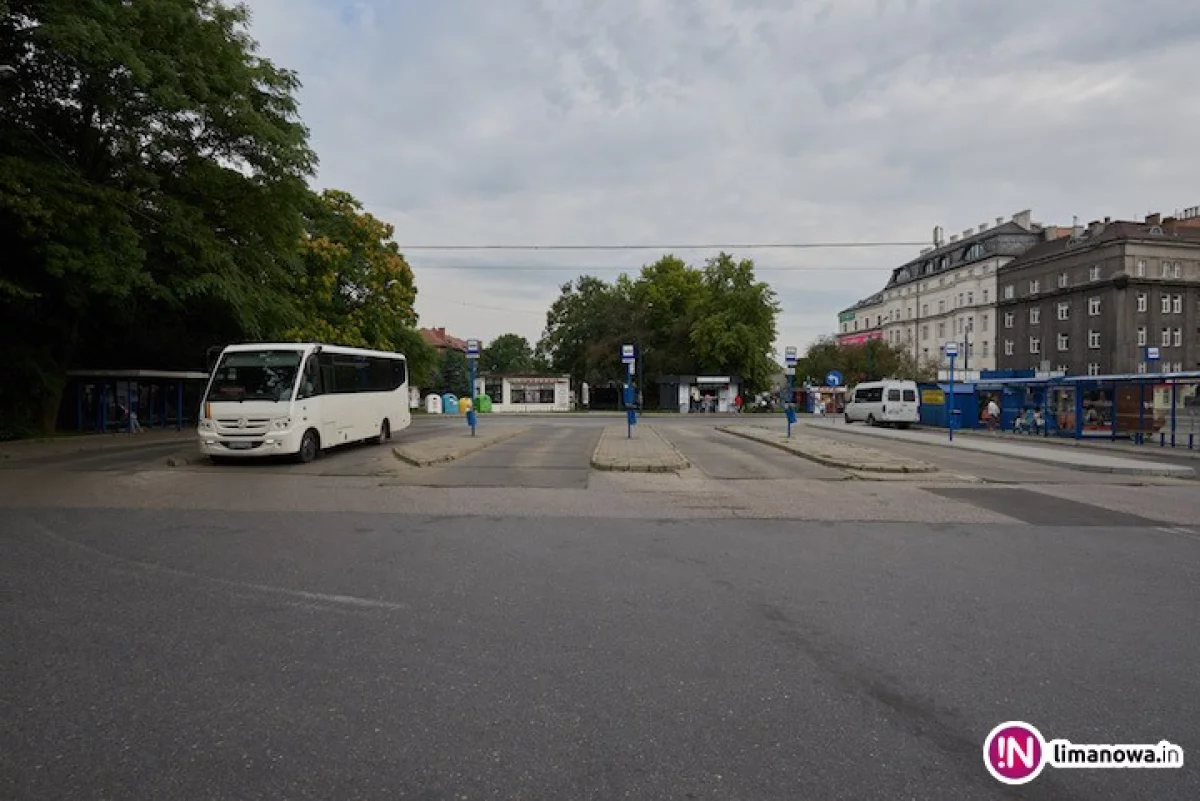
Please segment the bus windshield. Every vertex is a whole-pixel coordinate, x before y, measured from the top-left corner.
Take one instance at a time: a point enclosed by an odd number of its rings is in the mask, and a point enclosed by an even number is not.
[[[291,401],[303,353],[297,350],[264,350],[232,352],[225,353],[214,370],[206,401],[244,401],[248,400]]]

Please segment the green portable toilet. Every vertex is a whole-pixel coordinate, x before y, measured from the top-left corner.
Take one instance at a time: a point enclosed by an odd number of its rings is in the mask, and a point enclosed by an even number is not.
[[[480,413],[488,413],[492,412],[492,401],[489,395],[483,394],[476,397],[477,408]]]

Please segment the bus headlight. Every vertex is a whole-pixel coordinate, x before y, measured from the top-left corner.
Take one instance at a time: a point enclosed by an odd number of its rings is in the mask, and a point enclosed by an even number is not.
[[[272,429],[279,431],[286,430],[291,427],[291,417],[289,417],[275,419],[272,423]]]
[[[199,430],[204,431],[213,431],[214,429],[213,421],[209,419],[201,419],[199,422]]]

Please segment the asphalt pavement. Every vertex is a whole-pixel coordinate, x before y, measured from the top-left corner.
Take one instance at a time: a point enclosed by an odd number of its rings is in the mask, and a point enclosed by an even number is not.
[[[1048,771],[1020,791],[999,786],[982,768],[982,738],[1000,720],[1020,719],[1075,742],[1175,742],[1195,754],[1199,643],[1186,626],[1200,602],[1196,542],[1157,530],[764,523],[469,519],[356,513],[288,514],[43,510],[6,514],[3,530],[7,651],[1,738],[5,798],[304,798],[1056,799],[1196,798],[1200,781],[1194,769],[1155,771]]]
[[[1018,789],[997,783],[983,767],[982,740],[1000,721],[1021,720],[1076,743],[1176,743],[1193,762],[1199,745],[1200,643],[1190,626],[1200,602],[1200,507],[1194,482],[1091,474],[890,441],[871,446],[938,462],[934,475],[862,478],[712,428],[730,418],[647,419],[693,463],[676,476],[591,471],[588,458],[609,418],[530,418],[531,431],[446,465],[421,468],[401,463],[386,446],[350,446],[311,463],[165,466],[178,442],[11,460],[0,474],[0,596],[6,657],[0,664],[0,798],[421,799],[1188,799],[1200,798],[1200,774],[1187,762],[1182,770],[1047,770]],[[397,440],[442,436],[466,426],[460,418],[418,418]]]

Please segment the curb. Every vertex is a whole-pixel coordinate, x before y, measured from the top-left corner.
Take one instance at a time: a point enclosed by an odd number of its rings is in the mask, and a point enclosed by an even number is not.
[[[966,446],[956,441],[953,446],[918,440],[895,440],[912,445],[937,448],[955,448],[964,451],[1058,467],[1063,469],[1101,474],[1158,477],[1184,479],[1196,479],[1198,474],[1194,468],[1183,466],[1157,464],[1153,466],[1137,467],[1115,467],[1082,463],[1078,464],[1041,456],[999,454],[983,448],[972,447],[968,436]],[[836,432],[843,432],[862,437],[873,437],[878,441],[892,439],[887,437],[879,437],[864,429],[856,430],[850,427],[838,427],[814,425],[810,428],[818,431],[824,429]],[[1112,458],[1129,458],[1118,453]],[[1086,448],[1090,452],[1095,453],[1100,449]]]
[[[889,468],[842,461],[808,453],[787,447],[785,442],[756,437],[740,432],[731,430],[724,426],[716,426],[716,430],[731,435],[770,446],[821,465],[834,468],[862,472],[888,474],[933,474],[941,471],[934,465],[915,467],[904,465],[897,468]]]
[[[652,427],[647,427],[666,447],[675,460],[674,464],[660,463],[656,464],[634,465],[626,461],[607,461],[598,460],[596,454],[600,446],[599,441],[590,460],[590,465],[594,470],[608,472],[659,473],[674,473],[691,468],[691,463],[675,446],[672,442]]]
[[[395,458],[410,465],[418,467],[425,467],[452,462],[518,436],[527,432],[529,428],[520,428],[501,435],[496,435],[489,439],[482,439],[454,453],[431,458],[421,458],[409,456],[401,451],[401,446],[393,446],[392,451]],[[467,439],[471,439],[468,434]]]

